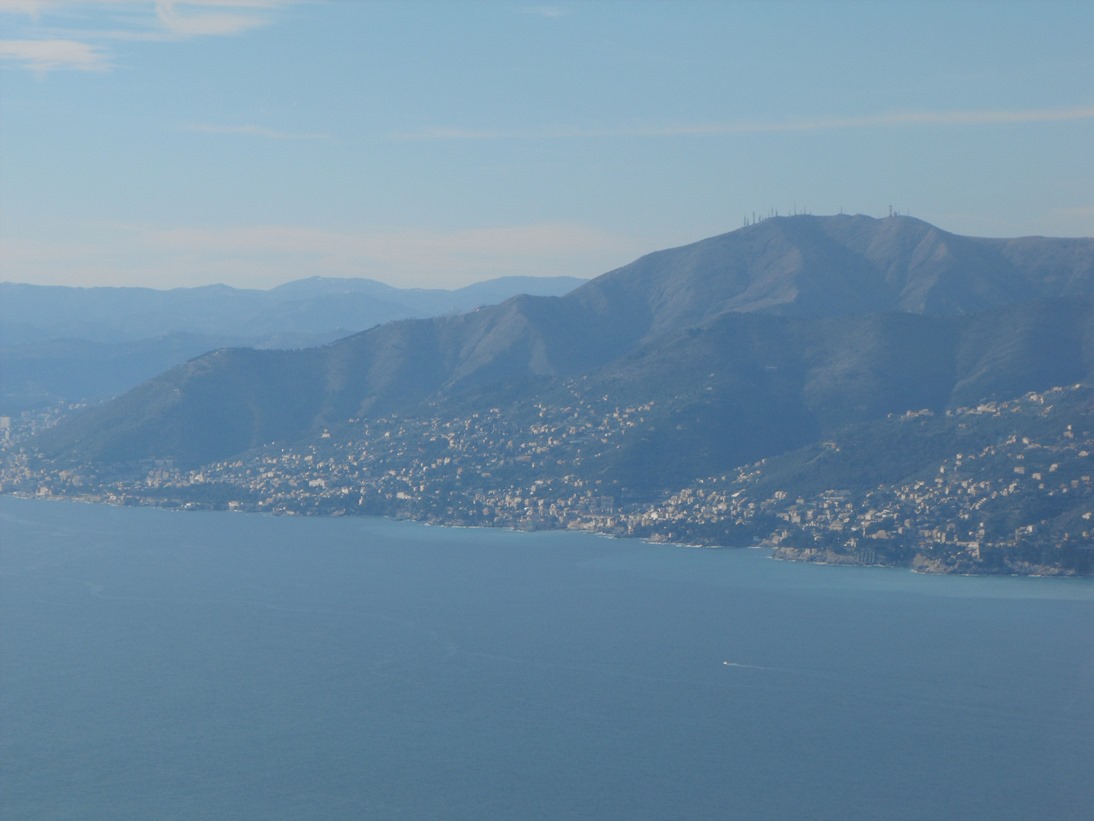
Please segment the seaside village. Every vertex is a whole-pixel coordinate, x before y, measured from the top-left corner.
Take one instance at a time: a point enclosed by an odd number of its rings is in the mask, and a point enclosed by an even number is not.
[[[3,492],[175,507],[261,511],[282,514],[380,514],[448,524],[501,526],[525,529],[563,528],[692,544],[766,544],[788,558],[875,564],[918,562],[925,570],[986,563],[992,551],[1003,547],[1032,565],[1048,544],[1091,544],[1094,537],[1091,440],[1065,425],[1047,442],[1016,434],[972,452],[953,452],[932,473],[890,486],[851,489],[827,488],[809,494],[769,487],[767,459],[723,475],[701,478],[659,500],[629,500],[627,489],[592,476],[588,460],[600,459],[653,409],[653,403],[622,407],[575,396],[566,406],[535,405],[531,423],[517,424],[496,408],[460,419],[387,417],[347,422],[353,436],[323,434],[297,448],[271,446],[241,458],[184,471],[162,461],[145,465],[140,480],[99,475],[91,468],[55,471],[38,468],[12,445],[73,409],[0,422],[6,458],[0,481]],[[1066,388],[1014,400],[946,411],[947,416],[1008,416],[1049,413]],[[1038,525],[1057,507],[1075,508],[1079,504],[1079,521],[1063,532]],[[913,424],[929,410],[901,416],[900,424]]]

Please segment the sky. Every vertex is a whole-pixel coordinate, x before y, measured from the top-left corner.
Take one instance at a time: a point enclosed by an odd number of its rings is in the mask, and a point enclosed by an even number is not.
[[[593,277],[649,252],[737,229],[753,214],[907,213],[952,232],[980,236],[1093,236],[1094,228],[1094,2],[1036,2],[790,2],[523,2],[331,0],[0,0],[0,280],[61,285],[135,285],[164,288],[213,284],[265,288],[308,276],[367,277],[401,287],[454,287],[506,275]]]

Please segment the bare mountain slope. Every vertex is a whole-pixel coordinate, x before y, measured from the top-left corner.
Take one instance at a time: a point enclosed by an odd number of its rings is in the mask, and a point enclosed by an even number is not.
[[[226,350],[203,356],[59,427],[38,442],[46,454],[68,460],[122,461],[161,456],[196,465],[275,441],[289,441],[356,418],[391,413],[422,414],[439,405],[473,409],[549,395],[554,386],[575,377],[635,400],[654,399],[669,417],[646,438],[636,437],[633,460],[656,462],[660,470],[679,475],[802,444],[826,429],[906,409],[1013,396],[1020,392],[1089,378],[1092,363],[1091,300],[1076,294],[1094,294],[1094,240],[991,240],[954,236],[913,218],[801,217],[770,220],[681,248],[651,254],[560,297],[519,297],[463,315],[389,323],[320,348],[293,352]]]

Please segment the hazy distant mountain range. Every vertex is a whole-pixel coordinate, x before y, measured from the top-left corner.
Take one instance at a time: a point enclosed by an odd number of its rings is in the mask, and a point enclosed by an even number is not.
[[[726,542],[737,526],[757,534],[774,523],[741,514],[718,530],[717,517],[665,531],[626,519],[628,505],[657,505],[707,477],[728,476],[757,461],[837,439],[850,430],[911,412],[941,414],[1091,381],[1094,374],[1094,239],[984,239],[952,235],[917,219],[841,216],[776,218],[684,247],[653,253],[561,296],[520,296],[469,313],[388,323],[318,348],[291,351],[224,349],[181,365],[113,401],[66,421],[36,440],[42,454],[61,463],[130,469],[156,458],[184,470],[274,458],[269,454],[340,448],[363,467],[339,492],[365,510],[446,519],[428,499],[445,499],[450,519],[473,520],[484,499],[535,497],[547,485],[555,492],[593,487],[630,533]],[[1075,438],[1089,435],[1089,400],[1069,394],[1069,439],[1058,444],[1065,457]],[[902,462],[916,476],[947,456],[959,426],[937,435],[934,452]],[[405,471],[408,490],[370,496],[366,491],[385,465],[390,476]],[[1090,499],[1080,474],[1073,492],[1052,516],[1070,522]],[[244,473],[221,476],[225,487],[260,508],[258,485],[247,485]],[[408,431],[447,443],[430,463]],[[885,459],[886,437],[907,436],[907,428],[878,428],[876,459]],[[870,490],[861,475],[841,467],[845,491]],[[452,426],[477,429],[487,418],[495,420],[472,443]],[[405,440],[401,451],[371,438],[380,430]],[[804,489],[811,481],[800,460],[788,475]],[[1089,566],[1089,554],[1074,554],[1071,570]],[[462,466],[440,484],[450,462]],[[799,491],[789,485],[778,499]]]
[[[503,277],[454,290],[397,288],[369,279],[339,279],[312,277],[267,290],[239,289],[221,285],[167,290],[125,287],[80,288],[0,282],[0,415],[61,400],[102,400],[122,392],[176,364],[213,349],[225,347],[292,348],[319,345],[391,320],[464,312],[521,293],[555,295],[568,292],[586,280],[570,277]]]

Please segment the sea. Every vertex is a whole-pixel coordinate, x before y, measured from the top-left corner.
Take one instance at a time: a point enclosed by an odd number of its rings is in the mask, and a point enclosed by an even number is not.
[[[119,507],[0,498],[0,818],[16,819],[957,819],[1091,819],[1094,809],[1094,579],[923,576],[903,570],[784,564],[758,549],[680,547],[570,533],[441,528],[375,518],[305,518]]]

